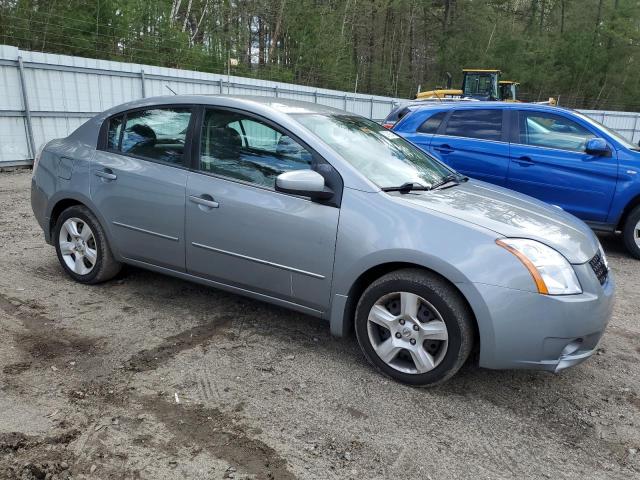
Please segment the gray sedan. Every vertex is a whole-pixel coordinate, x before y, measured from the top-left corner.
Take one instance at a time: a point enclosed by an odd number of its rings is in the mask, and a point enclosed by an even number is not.
[[[593,353],[609,319],[613,306],[614,282],[598,240],[584,223],[559,209],[505,189],[463,177],[384,128],[364,118],[319,105],[271,98],[211,96],[174,96],[142,100],[115,107],[90,120],[65,139],[50,141],[36,157],[32,185],[32,207],[47,242],[55,246],[62,267],[77,282],[92,284],[112,279],[125,263],[263,300],[328,320],[332,333],[341,336],[354,331],[366,358],[384,374],[410,385],[429,386],[452,377],[475,350],[480,366],[490,368],[531,368],[555,371],[580,363]]]

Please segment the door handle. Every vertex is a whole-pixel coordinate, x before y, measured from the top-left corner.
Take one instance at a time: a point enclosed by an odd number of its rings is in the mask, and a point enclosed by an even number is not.
[[[100,170],[95,172],[95,175],[99,177],[103,178],[107,180],[112,181],[117,179],[117,175],[113,173],[110,169],[103,169],[105,170]]]
[[[442,153],[450,153],[454,151],[455,150],[448,145],[449,144],[444,144],[442,145],[434,146],[434,149]]]
[[[519,157],[516,161],[517,162],[523,166],[530,166],[535,164],[535,163],[530,157],[526,156],[521,156],[523,157]]]
[[[209,194],[204,194],[200,196],[189,196],[190,201],[199,205],[204,206],[210,209],[217,208],[219,207],[219,203],[215,201]]]

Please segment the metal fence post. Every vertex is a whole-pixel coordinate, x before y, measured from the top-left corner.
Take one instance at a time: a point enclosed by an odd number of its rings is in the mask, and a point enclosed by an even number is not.
[[[369,118],[373,120],[374,104],[374,100],[373,95],[370,99],[370,113]]]
[[[638,122],[638,118],[640,115],[638,114],[636,114],[634,120],[633,130],[631,136],[631,142],[634,143],[635,143],[635,139]]]
[[[141,86],[142,98],[146,98],[145,76],[144,70],[142,68],[140,72],[141,82]]]
[[[35,158],[36,151],[32,125],[32,121],[30,108],[28,99],[23,62],[21,56],[18,56],[18,65],[21,88],[24,107],[24,111],[26,123],[26,134],[29,153],[32,160]]]
[[[274,92],[275,98],[278,98],[279,97],[278,86],[277,84],[274,88]]]
[[[317,88],[314,92],[314,103],[318,104],[318,95]]]
[[[347,111],[347,94],[344,94],[343,101],[343,110]]]
[[[223,81],[221,77],[219,80],[219,94],[223,94]]]

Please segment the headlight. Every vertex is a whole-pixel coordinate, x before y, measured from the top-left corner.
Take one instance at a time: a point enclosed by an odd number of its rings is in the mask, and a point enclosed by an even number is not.
[[[582,289],[573,268],[565,258],[555,250],[537,241],[528,239],[514,239],[506,238],[496,240],[496,244],[504,248],[517,257],[529,271],[533,278],[539,293],[551,295],[565,295],[582,293]]]

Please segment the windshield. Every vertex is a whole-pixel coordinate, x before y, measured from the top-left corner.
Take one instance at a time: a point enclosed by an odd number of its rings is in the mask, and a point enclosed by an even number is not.
[[[579,112],[574,111],[575,114],[585,121],[599,129],[604,130],[609,136],[613,138],[624,147],[632,150],[639,151],[640,148],[621,135],[617,132],[609,128],[589,117]]]
[[[341,115],[297,114],[295,119],[338,153],[361,173],[382,189],[397,187],[407,183],[412,183],[429,188],[455,172],[412,145],[401,137],[374,122],[359,116]]]

